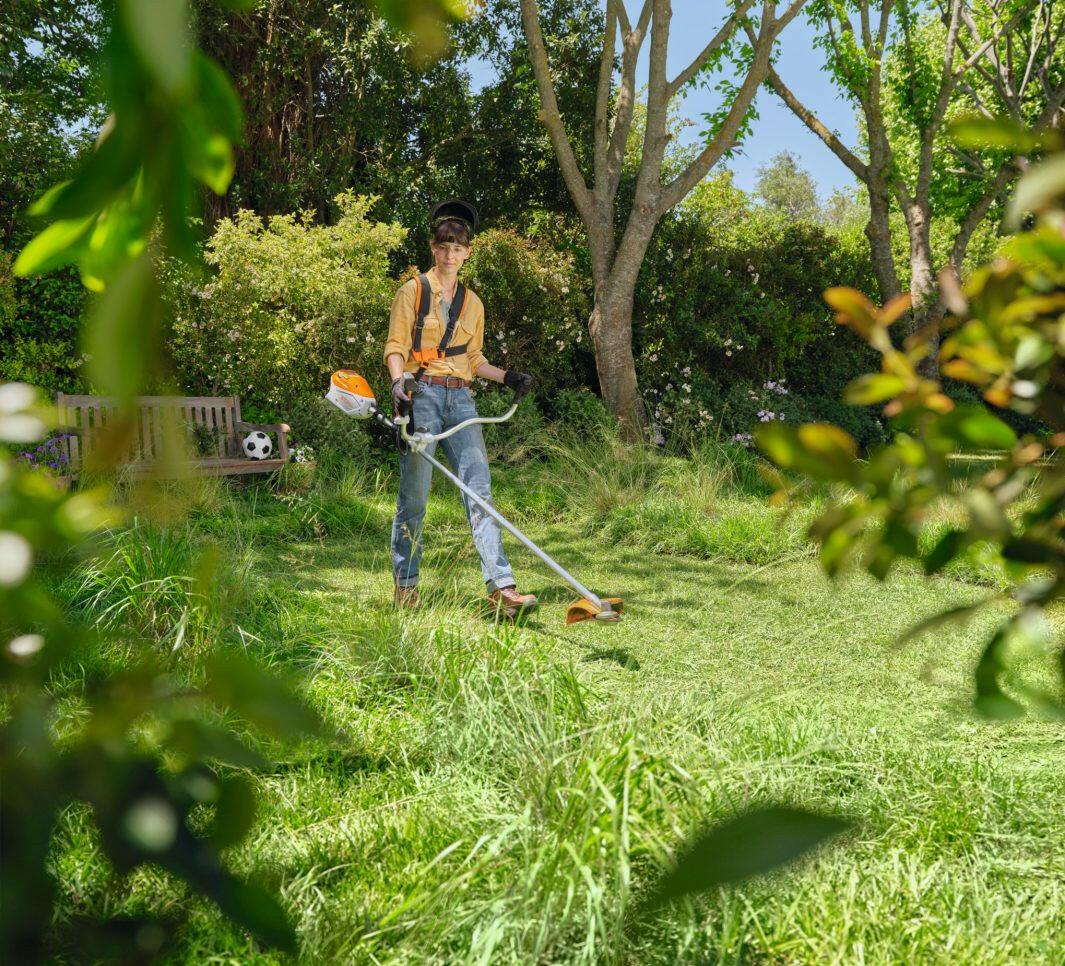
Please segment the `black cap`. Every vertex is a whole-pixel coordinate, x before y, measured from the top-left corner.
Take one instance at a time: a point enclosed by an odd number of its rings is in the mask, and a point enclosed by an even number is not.
[[[430,220],[430,226],[435,229],[437,224],[446,219],[456,219],[465,223],[469,226],[471,234],[476,231],[479,221],[477,210],[470,204],[459,199],[453,198],[438,203],[431,209]]]

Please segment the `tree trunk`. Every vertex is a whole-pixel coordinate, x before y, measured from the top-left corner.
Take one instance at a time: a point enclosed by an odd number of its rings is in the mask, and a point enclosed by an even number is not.
[[[870,218],[864,230],[870,246],[871,259],[878,286],[881,304],[885,304],[900,293],[901,287],[893,256],[890,223],[890,212],[891,196],[887,185],[876,187],[870,183],[869,190]]]
[[[593,346],[601,392],[608,409],[619,421],[623,438],[634,441],[646,438],[648,427],[646,408],[638,387],[632,345],[633,340],[632,319],[636,284],[640,268],[655,226],[655,219],[648,215],[631,218],[620,247],[616,246],[610,209],[598,211],[594,223],[587,226],[595,289],[593,308],[588,324]]]
[[[910,247],[910,258],[912,310],[910,334],[916,333],[935,323],[934,311],[937,300],[937,291],[930,240],[930,214],[927,205],[916,201],[910,201],[905,208]],[[935,378],[938,369],[939,332],[928,332],[926,341],[929,351],[919,366],[919,371],[928,378]]]
[[[608,408],[619,420],[623,438],[635,441],[644,437],[647,426],[647,417],[643,401],[638,388],[632,345],[632,315],[634,290],[619,291],[620,286],[616,285],[595,302],[588,324],[593,345],[601,392]]]

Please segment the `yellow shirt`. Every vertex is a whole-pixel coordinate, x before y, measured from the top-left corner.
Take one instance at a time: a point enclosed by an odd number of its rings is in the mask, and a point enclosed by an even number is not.
[[[467,287],[463,309],[449,343],[450,347],[468,344],[466,353],[430,361],[425,366],[428,375],[455,376],[471,381],[477,369],[488,361],[482,353],[484,322],[484,306],[477,295]],[[420,366],[411,353],[414,327],[416,322],[419,291],[418,278],[412,278],[402,285],[397,292],[391,310],[388,338],[384,350],[385,361],[390,354],[400,354],[404,359],[404,372],[415,372]],[[421,348],[428,349],[438,345],[446,327],[446,320],[441,310],[440,301],[442,286],[434,270],[427,272],[431,290],[430,311],[424,321]]]

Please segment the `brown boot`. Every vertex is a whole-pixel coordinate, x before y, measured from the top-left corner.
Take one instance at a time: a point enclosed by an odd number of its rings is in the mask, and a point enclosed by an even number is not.
[[[496,611],[511,619],[530,612],[537,607],[537,598],[531,594],[519,594],[515,587],[505,587],[489,593],[488,598]]]
[[[401,609],[411,609],[417,607],[419,603],[419,594],[416,586],[405,587],[396,585],[394,591],[394,607]]]

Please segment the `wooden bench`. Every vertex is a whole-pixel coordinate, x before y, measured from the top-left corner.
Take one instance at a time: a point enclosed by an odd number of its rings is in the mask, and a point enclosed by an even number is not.
[[[206,426],[212,441],[207,453],[193,458],[187,465],[195,473],[214,476],[273,472],[286,465],[289,457],[287,434],[291,430],[287,424],[256,424],[241,420],[240,398],[236,396],[214,397],[145,396],[137,399],[137,426],[126,468],[135,472],[149,472],[162,452],[164,431],[171,427],[187,426],[190,446],[195,450],[193,427]],[[61,432],[68,434],[64,442],[70,476],[76,476],[115,414],[117,402],[103,396],[60,394],[56,396]],[[257,430],[277,435],[277,458],[254,460],[247,458],[241,448],[243,434]]]

